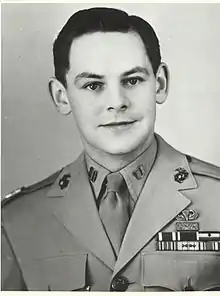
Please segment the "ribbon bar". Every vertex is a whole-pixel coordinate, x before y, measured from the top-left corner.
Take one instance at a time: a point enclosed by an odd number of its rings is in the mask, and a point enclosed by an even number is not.
[[[182,231],[180,232],[162,232],[158,233],[157,240],[158,241],[162,241],[166,242],[173,241],[220,241],[220,232],[215,231],[213,232],[201,231],[203,232],[187,231]]]
[[[220,242],[218,241],[157,241],[156,244],[156,250],[159,251],[215,251],[219,252],[220,250]]]

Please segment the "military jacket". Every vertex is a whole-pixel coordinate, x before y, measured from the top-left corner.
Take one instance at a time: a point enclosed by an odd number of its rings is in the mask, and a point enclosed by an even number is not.
[[[220,290],[220,168],[181,153],[166,143],[161,137],[157,135],[158,149],[155,161],[134,210],[125,234],[117,260],[101,223],[89,181],[83,154],[75,161],[41,182],[20,190],[15,194],[9,195],[3,199],[2,216],[3,221],[2,240],[2,290],[96,291],[143,291]]]

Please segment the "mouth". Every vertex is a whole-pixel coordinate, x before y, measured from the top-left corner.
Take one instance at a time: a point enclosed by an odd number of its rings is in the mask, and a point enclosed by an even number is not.
[[[130,121],[126,121],[112,122],[108,122],[110,123],[100,125],[100,127],[112,129],[118,130],[119,128],[119,130],[123,129],[127,129],[131,127],[131,126],[137,122],[137,120],[132,120]]]
[[[125,126],[130,125],[136,122],[137,122],[137,120],[134,120],[130,121],[126,121],[112,122],[105,124],[99,126],[103,127],[112,127]]]

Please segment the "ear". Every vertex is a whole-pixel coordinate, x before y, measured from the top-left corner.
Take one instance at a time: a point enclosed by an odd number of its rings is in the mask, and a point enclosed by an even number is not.
[[[156,102],[159,104],[163,104],[167,98],[169,85],[169,71],[167,66],[165,63],[161,63],[157,71],[156,76]]]
[[[53,102],[55,106],[58,111],[59,112],[64,115],[69,115],[67,114],[71,113],[71,106],[70,106],[66,91],[66,89],[60,81],[59,81],[55,78],[51,78],[49,81],[49,91]]]

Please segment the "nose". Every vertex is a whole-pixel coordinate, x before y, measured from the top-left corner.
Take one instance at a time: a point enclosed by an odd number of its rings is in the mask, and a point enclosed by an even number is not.
[[[121,89],[120,87],[109,89],[107,103],[107,109],[108,111],[123,112],[127,110],[130,106],[130,102],[126,95],[125,94]]]

